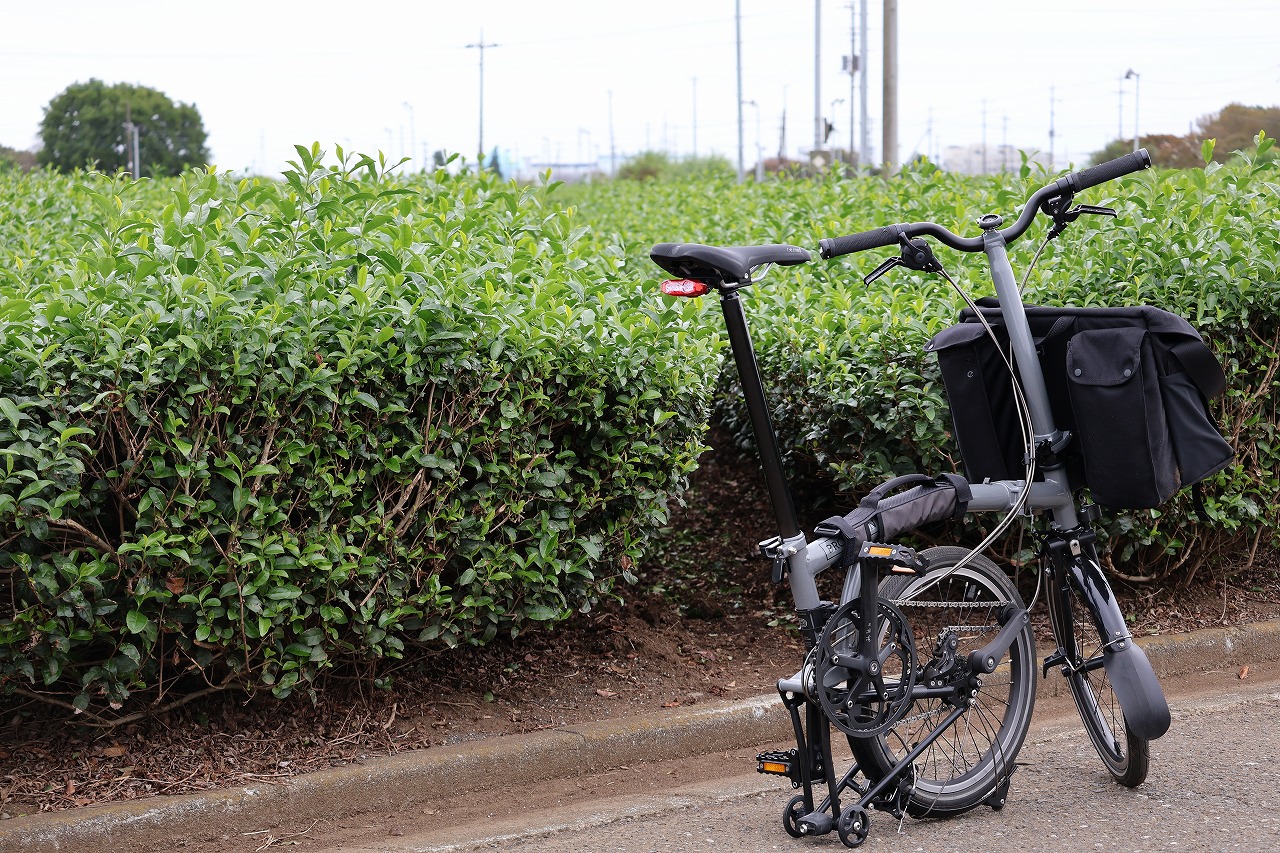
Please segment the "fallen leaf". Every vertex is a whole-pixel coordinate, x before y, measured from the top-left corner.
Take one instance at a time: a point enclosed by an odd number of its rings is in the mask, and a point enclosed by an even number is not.
[[[731,681],[724,685],[726,689],[732,689],[736,688],[736,681]]]
[[[176,595],[181,595],[185,589],[185,578],[171,576],[166,579],[165,584],[166,588],[172,593]]]
[[[122,757],[127,754],[128,750],[126,746],[118,744],[113,744],[113,745],[102,748],[102,755],[110,758]]]
[[[671,708],[678,707],[682,704],[678,701],[671,701],[663,703],[661,707],[666,708]]]
[[[1249,672],[1249,668],[1247,664],[1240,669],[1238,677],[1240,680],[1244,680],[1248,678]]]
[[[596,689],[596,694],[603,698],[609,699],[616,698],[617,694],[615,692],[604,689]]]

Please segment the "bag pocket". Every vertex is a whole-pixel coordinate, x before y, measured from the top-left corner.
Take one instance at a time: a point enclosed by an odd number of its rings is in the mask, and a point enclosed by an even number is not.
[[[1156,507],[1173,495],[1181,485],[1162,396],[1160,378],[1147,329],[1132,326],[1119,328],[1084,330],[1072,337],[1067,347],[1066,364],[1069,389],[1086,476],[1094,501],[1110,508],[1132,509]]]
[[[1228,466],[1234,458],[1234,451],[1221,435],[1213,421],[1203,396],[1187,373],[1179,372],[1160,377],[1163,400],[1181,485],[1185,487],[1196,483]]]
[[[967,477],[971,481],[1016,479],[1022,476],[1022,449],[1011,381],[1000,352],[979,324],[963,323],[945,329],[926,345],[925,351],[936,353],[952,418],[953,431]]]

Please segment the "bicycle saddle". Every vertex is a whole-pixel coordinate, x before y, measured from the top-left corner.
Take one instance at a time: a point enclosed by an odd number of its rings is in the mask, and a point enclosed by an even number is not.
[[[812,257],[806,249],[794,245],[780,244],[734,247],[720,247],[688,243],[659,243],[651,249],[650,258],[664,270],[676,276],[715,285],[726,283],[749,284],[751,272],[758,267],[769,264],[788,266],[808,262]]]

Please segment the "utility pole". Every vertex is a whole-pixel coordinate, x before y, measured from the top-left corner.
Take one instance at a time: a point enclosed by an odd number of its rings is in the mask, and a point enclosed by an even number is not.
[[[855,161],[855,140],[856,126],[855,121],[857,102],[857,81],[862,59],[858,54],[857,41],[858,30],[855,4],[851,2],[849,7],[851,14],[851,32],[850,55],[846,58],[845,69],[850,74],[849,115],[849,129],[848,162],[851,169]]]
[[[1132,77],[1135,82],[1134,135],[1133,150],[1135,154],[1138,151],[1140,142],[1139,137],[1139,94],[1140,74],[1132,69],[1130,69],[1126,72],[1125,79]]]
[[[860,49],[859,56],[862,70],[860,84],[860,114],[861,118],[860,133],[860,159],[862,163],[870,165],[871,155],[869,115],[868,111],[869,95],[869,87],[867,69],[869,64],[868,41],[868,7],[870,0],[860,0]]]
[[[698,151],[697,136],[697,77],[692,77],[692,154],[696,160]]]
[[[987,134],[987,120],[986,99],[982,99],[982,121],[981,125],[982,129],[981,144],[981,173],[985,175],[988,171]]]
[[[1055,169],[1055,106],[1056,102],[1055,91],[1055,87],[1051,85],[1050,94],[1050,116],[1049,139],[1049,168],[1051,172]]]
[[[126,144],[129,155],[129,169],[135,181],[140,179],[140,159],[139,126],[131,121],[131,104],[126,103],[126,121],[124,125],[126,132]]]
[[[409,112],[410,135],[410,143],[408,153],[410,157],[414,157],[417,148],[416,137],[416,133],[413,106],[406,101],[401,104]]]
[[[886,178],[897,166],[898,97],[897,46],[898,6],[897,0],[884,0],[883,6],[884,54],[883,93],[883,108],[882,159]]]
[[[1008,162],[1008,150],[1007,135],[1008,117],[1006,113],[1002,118],[1001,166],[1001,172],[1008,172],[1009,167]]]
[[[608,114],[610,145],[610,172],[611,176],[616,176],[617,169],[613,114],[613,95],[612,90],[608,90]]]
[[[1123,106],[1124,84],[1125,77],[1122,76],[1118,78],[1118,126],[1117,139],[1123,139]]]
[[[821,150],[824,146],[824,120],[822,111],[821,92],[821,29],[820,22],[821,0],[815,0],[815,44],[814,48],[815,64],[814,105],[814,151]]]
[[[478,145],[478,156],[482,160],[484,156],[484,52],[486,48],[493,48],[500,45],[493,43],[485,43],[482,30],[479,42],[466,45],[468,49],[474,48],[479,50],[479,122]]]
[[[745,164],[743,126],[743,101],[742,68],[741,8],[741,0],[735,0],[736,56],[737,78],[737,127],[738,161],[737,182],[741,184],[745,181]]]

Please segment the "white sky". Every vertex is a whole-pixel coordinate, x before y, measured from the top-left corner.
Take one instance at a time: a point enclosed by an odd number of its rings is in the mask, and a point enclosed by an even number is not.
[[[482,40],[499,45],[484,53],[484,146],[509,149],[528,160],[576,161],[609,156],[611,138],[619,158],[649,147],[684,155],[696,151],[737,158],[734,0],[644,0],[630,3],[578,0],[472,0],[468,2],[367,0],[357,3],[223,0],[209,4],[155,0],[6,2],[0,16],[0,144],[22,149],[36,145],[43,107],[68,84],[90,78],[147,85],[200,108],[216,165],[231,170],[279,171],[299,143],[399,155],[443,148],[471,155],[478,147],[479,51],[465,46]],[[1230,103],[1280,105],[1280,3],[1270,0],[1079,2],[900,0],[900,157],[983,140],[984,100],[987,143],[1048,150],[1052,85],[1056,161],[1081,163],[1111,139],[1134,132],[1134,80],[1119,81],[1130,67],[1139,73],[1140,132],[1184,134],[1193,121]],[[784,106],[788,155],[795,156],[814,145],[814,0],[741,0],[743,98],[759,103],[760,142],[767,156],[777,152]],[[821,105],[836,126],[832,144],[848,145],[850,83],[840,59],[851,52],[851,0],[821,0]],[[868,56],[872,150],[878,161],[881,144],[882,1],[870,0]],[[755,161],[757,108],[744,112],[747,168]]]

